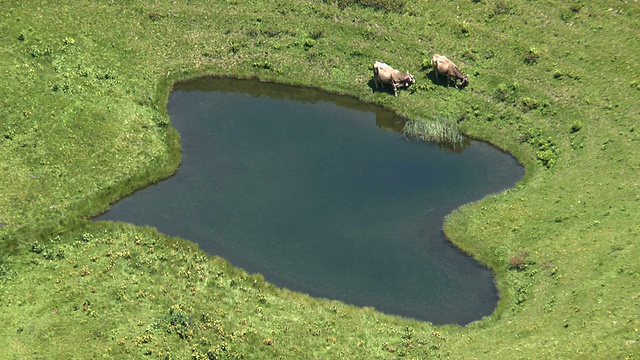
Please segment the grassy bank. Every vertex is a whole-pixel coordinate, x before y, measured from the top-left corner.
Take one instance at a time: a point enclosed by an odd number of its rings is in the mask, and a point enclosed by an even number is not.
[[[332,1],[192,1],[188,2],[114,1],[0,1],[0,225],[0,314],[4,322],[0,337],[7,358],[184,357],[203,358],[347,358],[440,357],[463,358],[632,358],[640,352],[640,249],[640,186],[637,150],[640,143],[640,66],[637,61],[640,9],[635,1],[568,2],[556,1],[363,2]],[[168,238],[150,229],[121,224],[91,223],[85,219],[106,209],[114,200],[174,172],[179,162],[178,138],[166,114],[166,100],[174,81],[207,75],[247,77],[318,88],[375,103],[428,126],[440,118],[471,136],[486,140],[515,155],[528,170],[525,179],[513,189],[462,207],[447,217],[444,228],[452,242],[494,270],[501,297],[495,314],[466,326],[434,326],[274,288],[257,275],[247,275],[220,259],[206,256],[184,240]],[[370,65],[377,59],[416,76],[416,84],[398,95],[372,91]],[[434,83],[426,64],[433,53],[445,54],[470,75],[470,85],[460,92]]]

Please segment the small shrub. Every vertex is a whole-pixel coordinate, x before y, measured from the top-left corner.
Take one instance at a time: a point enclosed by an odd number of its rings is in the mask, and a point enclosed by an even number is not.
[[[74,39],[70,37],[65,37],[65,39],[63,41],[63,45],[66,46],[70,46],[75,44],[75,39]]]
[[[15,271],[12,271],[9,265],[5,263],[4,262],[1,258],[0,260],[0,280],[3,278],[7,278],[10,276],[15,274]]]
[[[193,325],[193,320],[186,309],[180,304],[175,304],[169,309],[169,313],[165,317],[165,321],[168,322],[170,329],[175,330],[181,339],[187,339],[193,335],[193,331],[189,328]]]
[[[575,120],[572,125],[570,131],[571,133],[575,133],[581,130],[583,125],[581,121],[579,120]]]
[[[554,167],[559,151],[551,137],[544,137],[541,131],[531,127],[523,129],[520,135],[520,141],[523,143],[528,143],[536,148],[536,158],[544,167],[549,168]]]
[[[540,56],[538,51],[535,47],[531,47],[528,52],[524,59],[525,63],[530,64],[535,64],[538,60]]]
[[[511,93],[506,83],[501,83],[495,91],[495,98],[501,102],[505,102]]]
[[[62,52],[64,52],[71,48],[75,43],[75,39],[74,39],[70,37],[65,37],[62,42],[62,45],[59,50]]]
[[[316,40],[322,37],[323,35],[323,31],[321,30],[314,30],[309,33],[310,38],[314,40]]]
[[[37,58],[51,55],[53,51],[50,48],[46,47],[43,49],[35,45],[30,48],[29,54],[34,58]]]
[[[563,71],[558,69],[554,69],[553,74],[554,79],[560,80],[564,78],[567,78],[578,81],[581,79],[581,76],[577,74],[570,72]]]
[[[37,241],[34,241],[36,242],[32,243],[30,251],[34,253],[40,254],[41,253],[45,250],[45,245],[41,244]]]
[[[61,260],[66,258],[66,255],[64,249],[58,248],[55,254],[55,258],[58,260]]]
[[[524,258],[520,256],[515,256],[515,255],[510,259],[509,264],[509,268],[513,270],[522,270],[526,267],[526,263]]]
[[[561,79],[564,75],[564,74],[561,70],[557,69],[554,69],[553,74],[554,79]]]
[[[538,151],[536,153],[536,158],[541,164],[547,168],[550,168],[554,166],[557,157],[558,151],[552,139],[548,138],[544,139],[538,138],[533,144],[538,147]]]
[[[509,269],[519,271],[525,270],[529,265],[533,265],[535,263],[529,259],[530,255],[528,251],[522,250],[517,253],[510,258],[508,265]]]
[[[76,68],[76,74],[79,76],[83,77],[87,77],[87,78],[93,75],[94,73],[93,69],[91,68],[83,67],[82,65],[78,64]]]
[[[305,40],[304,47],[308,49],[316,45],[316,40],[312,38],[309,38]]]
[[[14,130],[10,128],[3,134],[3,137],[8,140],[13,140],[13,139],[15,135],[15,130]]]
[[[157,126],[160,127],[165,127],[169,125],[170,123],[170,121],[168,117],[167,116],[163,116],[157,113],[153,115],[153,119]]]
[[[431,59],[426,58],[422,60],[422,69],[425,70],[430,69],[432,66]]]
[[[570,10],[575,13],[581,12],[580,11],[584,5],[580,2],[575,2],[570,5]]]
[[[253,62],[251,67],[268,70],[272,68],[272,65],[266,60],[262,61]]]
[[[521,104],[525,112],[536,109],[539,107],[538,101],[534,99],[529,97],[526,97],[522,99]]]
[[[242,45],[232,40],[229,43],[229,50],[233,55],[237,54],[240,50],[242,46]]]
[[[563,21],[568,22],[575,18],[576,15],[580,12],[584,5],[579,2],[575,2],[571,4],[570,3],[569,9],[565,8],[560,10],[560,16]]]
[[[420,83],[413,86],[409,89],[409,92],[413,94],[419,90],[424,91],[431,91],[436,89],[437,88],[434,84],[426,83]]]
[[[108,70],[104,72],[104,74],[101,79],[108,80],[112,80],[116,78],[114,71],[108,69]]]
[[[386,342],[384,344],[383,342],[382,349],[384,350],[391,353],[394,353],[398,350],[390,344]]]
[[[570,135],[570,143],[571,147],[575,150],[580,149],[584,147],[584,145],[583,143],[578,141],[574,135]]]
[[[465,36],[470,36],[470,28],[469,23],[465,21],[465,22],[462,23],[461,28],[461,33]]]
[[[54,259],[54,255],[53,252],[47,249],[44,249],[42,253],[43,257],[47,260],[52,260]]]

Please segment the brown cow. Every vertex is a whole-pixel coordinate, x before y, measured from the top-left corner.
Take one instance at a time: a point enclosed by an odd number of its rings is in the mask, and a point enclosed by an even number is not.
[[[469,84],[469,80],[468,75],[463,75],[459,70],[457,66],[446,57],[438,54],[434,54],[432,58],[431,62],[433,66],[436,77],[436,81],[439,82],[438,74],[446,75],[447,79],[447,87],[449,87],[452,80],[453,80],[454,85],[458,90],[457,79],[461,80],[461,86],[465,86]]]
[[[395,95],[397,98],[397,89],[400,87],[407,88],[411,85],[415,83],[414,77],[409,73],[402,73],[399,71],[394,69],[385,63],[376,61],[373,66],[374,78],[374,82],[376,89],[385,84],[391,84]]]

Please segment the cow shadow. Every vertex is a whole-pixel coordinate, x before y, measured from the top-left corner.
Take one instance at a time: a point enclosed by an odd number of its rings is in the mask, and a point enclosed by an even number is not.
[[[426,76],[428,80],[430,80],[432,84],[436,85],[437,86],[447,87],[447,79],[446,75],[441,75],[437,78],[436,79],[435,71],[433,68],[431,71],[427,72]],[[458,90],[462,90],[468,86],[467,84],[461,84],[456,86]],[[456,88],[452,83],[450,87]]]
[[[376,87],[375,82],[372,77],[368,82],[368,86],[373,90],[371,91],[375,94],[377,92],[382,92],[395,96],[393,89],[393,87],[389,84],[382,83],[379,88]],[[400,91],[405,91],[409,89],[405,87],[398,87],[397,91],[400,93]]]
[[[433,85],[446,85],[442,82],[438,82],[436,79],[435,70],[432,70],[426,73],[426,75],[427,79],[431,81]],[[441,78],[440,80],[442,80]]]
[[[372,93],[380,92],[384,92],[390,94],[390,95],[394,95],[393,90],[391,85],[382,83],[379,88],[378,86],[377,88],[373,78],[371,78],[368,82],[368,86],[372,89]]]

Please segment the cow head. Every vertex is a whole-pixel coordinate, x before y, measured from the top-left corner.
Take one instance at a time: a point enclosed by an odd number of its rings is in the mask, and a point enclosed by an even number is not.
[[[463,76],[461,80],[461,86],[465,86],[469,85],[469,74],[467,74]]]
[[[404,76],[406,77],[401,81],[404,87],[407,88],[411,85],[415,83],[415,80],[412,74],[408,73]]]

